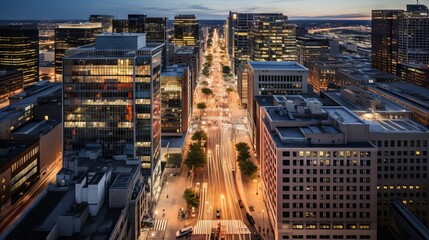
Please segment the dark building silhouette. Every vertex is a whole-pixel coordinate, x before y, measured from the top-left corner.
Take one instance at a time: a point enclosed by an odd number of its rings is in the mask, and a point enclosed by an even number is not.
[[[90,23],[100,23],[102,24],[103,32],[112,32],[112,22],[114,18],[114,16],[112,15],[90,15],[89,20]]]
[[[196,15],[176,15],[174,19],[174,43],[178,45],[179,46],[196,46],[199,39],[199,26],[198,21]]]
[[[127,30],[131,33],[144,33],[145,31],[145,25],[146,15],[144,14],[129,14],[128,17],[128,23],[129,29]]]
[[[36,25],[5,25],[0,27],[0,69],[11,70],[17,70],[22,72],[24,85],[29,85],[39,81],[39,32]]]

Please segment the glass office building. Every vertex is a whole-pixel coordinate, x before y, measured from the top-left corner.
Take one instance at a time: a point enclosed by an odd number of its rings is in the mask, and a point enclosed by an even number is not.
[[[176,15],[174,19],[174,37],[173,41],[176,45],[181,46],[195,46],[198,44],[196,44],[199,39],[199,24],[196,15]]]
[[[145,34],[129,33],[115,34],[107,33],[96,36],[96,40],[94,45],[78,48],[68,51],[63,61],[64,66],[63,81],[64,151],[65,155],[71,151],[80,151],[84,149],[93,148],[101,149],[103,156],[107,158],[120,155],[141,160],[141,167],[151,174],[151,179],[155,184],[161,175],[160,158],[161,116],[160,82],[161,68],[161,52],[164,44],[146,44]]]

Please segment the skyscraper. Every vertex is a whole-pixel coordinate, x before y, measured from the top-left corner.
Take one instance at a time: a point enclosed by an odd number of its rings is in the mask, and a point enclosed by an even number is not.
[[[163,51],[162,56],[162,64],[163,68],[167,67],[168,65],[168,43],[167,26],[167,22],[168,18],[166,17],[147,17],[145,20],[144,29],[147,39],[148,42],[159,43],[164,43]]]
[[[199,26],[198,21],[196,15],[176,15],[174,18],[174,35],[173,42],[179,46],[196,46],[199,39]]]
[[[144,14],[129,14],[128,16],[129,32],[132,33],[144,33],[145,31],[145,23],[146,15]]]
[[[85,23],[83,24],[59,24],[55,31],[55,71],[56,81],[61,81],[62,73],[62,59],[65,55],[65,51],[74,48],[89,44],[94,43],[96,35],[102,33],[102,27],[101,23]]]
[[[250,50],[250,59],[253,61],[297,61],[295,26],[287,23],[287,17],[280,13],[277,14],[265,15],[258,15],[254,16],[253,24],[251,33]]]
[[[95,45],[85,46],[68,51],[63,61],[64,67],[63,87],[64,95],[63,105],[64,129],[64,154],[74,151],[79,151],[89,147],[101,149],[103,156],[108,158],[117,155],[123,155],[140,160],[142,169],[150,173],[151,188],[153,189],[161,173],[160,153],[161,123],[160,115],[161,95],[160,90],[161,58],[162,44],[146,44],[145,34],[131,33],[122,33],[120,34],[101,34],[96,37]]]
[[[429,64],[429,31],[429,9],[424,5],[419,4],[415,5],[407,5],[407,10],[372,10],[372,67],[395,75],[397,71],[397,64],[401,63],[422,64]]]
[[[127,19],[114,19],[112,22],[112,32],[115,33],[128,33],[129,31],[129,23]]]
[[[39,81],[39,32],[36,26],[30,25],[31,26],[23,25],[7,25],[3,26],[0,26],[0,69],[9,70],[16,70],[21,71],[23,75],[24,85],[25,86],[32,84]]]
[[[325,60],[329,58],[330,54],[330,52],[329,39],[325,38],[298,37],[297,38],[297,61],[302,65],[306,65],[304,64],[308,61],[319,60]]]

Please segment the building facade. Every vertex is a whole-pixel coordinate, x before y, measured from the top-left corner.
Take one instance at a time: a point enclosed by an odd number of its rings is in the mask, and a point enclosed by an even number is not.
[[[162,136],[171,137],[181,137],[187,132],[190,122],[190,117],[192,105],[190,93],[192,93],[191,87],[189,67],[169,66],[161,74],[161,122]]]
[[[93,43],[95,42],[95,36],[103,32],[102,24],[99,22],[95,23],[77,24],[59,24],[55,31],[55,75],[56,81],[62,81],[62,73],[63,69],[62,60],[65,55],[65,52],[70,49]]]
[[[20,92],[22,92],[24,83],[23,82],[23,77],[22,72],[21,72],[14,70],[15,71],[0,70],[0,106],[2,105],[1,104],[8,101],[9,97],[14,95]]]
[[[113,15],[90,15],[89,20],[90,23],[101,23],[102,27],[102,32],[112,32],[112,24],[114,17]]]
[[[9,70],[17,70],[22,72],[24,86],[27,86],[39,81],[39,33],[37,26],[29,25],[6,25],[4,26],[0,26],[0,69]]]
[[[176,15],[174,18],[174,34],[173,41],[176,45],[181,46],[196,46],[199,39],[199,26],[198,22],[197,17],[196,15]]]
[[[261,172],[263,197],[267,207],[268,218],[273,226],[275,239],[376,239],[377,227],[376,206],[376,156],[377,148],[368,140],[369,126],[353,114],[342,107],[323,107],[319,100],[308,98],[304,100],[299,96],[285,96],[285,106],[264,107],[264,112],[261,116]]]
[[[129,33],[125,34],[103,34],[96,37],[95,45],[70,50],[64,59],[63,104],[64,134],[64,155],[68,152],[79,151],[87,147],[94,147],[101,148],[103,157],[112,157],[116,155],[124,155],[141,160],[141,168],[149,172],[151,176],[151,187],[154,187],[161,173],[160,154],[161,122],[161,94],[160,90],[161,64],[161,55],[163,44],[146,44],[145,34]]]
[[[397,67],[397,74],[401,79],[403,81],[418,85],[422,87],[429,88],[429,65],[423,64],[399,64]]]
[[[309,61],[320,60],[325,60],[329,59],[330,55],[330,50],[329,39],[325,38],[319,38],[301,37],[297,37],[296,43],[297,49],[297,60],[301,65],[305,65],[304,63]]]

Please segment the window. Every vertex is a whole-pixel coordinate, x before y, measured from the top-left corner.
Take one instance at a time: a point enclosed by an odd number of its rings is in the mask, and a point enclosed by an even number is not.
[[[303,229],[303,224],[293,224],[293,227],[291,228],[296,229]]]

